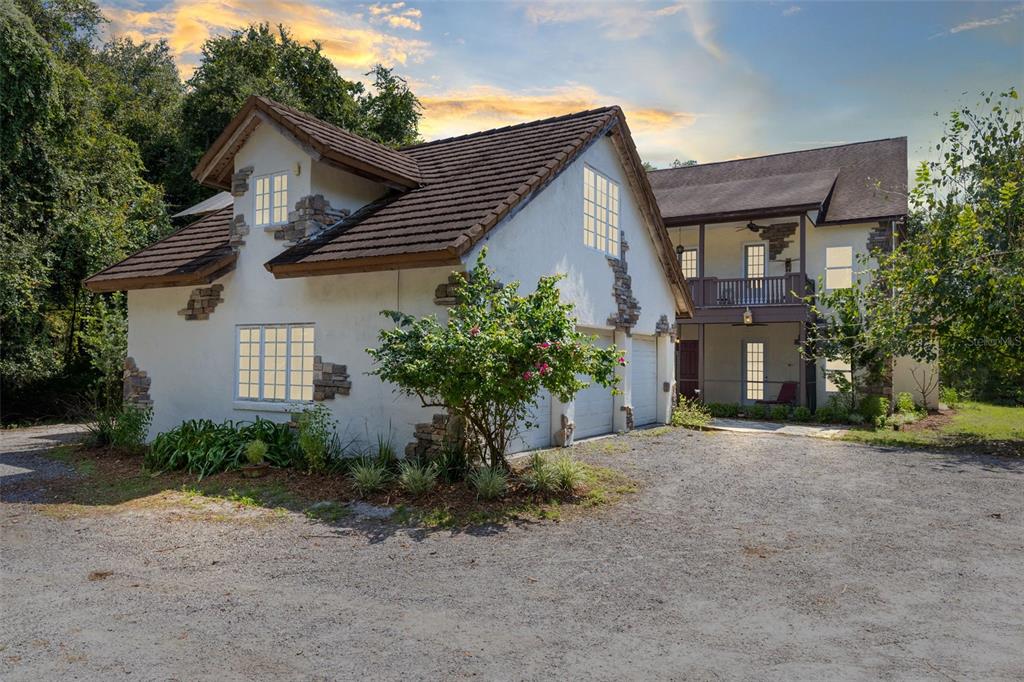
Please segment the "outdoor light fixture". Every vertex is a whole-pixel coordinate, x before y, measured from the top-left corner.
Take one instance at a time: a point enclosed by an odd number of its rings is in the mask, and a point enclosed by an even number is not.
[[[753,325],[753,315],[748,305],[743,312],[743,321],[744,325]]]

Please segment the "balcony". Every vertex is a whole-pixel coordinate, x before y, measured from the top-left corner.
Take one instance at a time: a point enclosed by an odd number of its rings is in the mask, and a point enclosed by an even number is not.
[[[755,321],[803,321],[807,319],[807,307],[802,297],[814,294],[814,282],[800,273],[790,273],[785,275],[759,278],[722,278],[712,277],[688,279],[690,290],[696,310],[694,317],[680,322],[727,322],[742,321],[742,311],[747,308],[753,310]]]

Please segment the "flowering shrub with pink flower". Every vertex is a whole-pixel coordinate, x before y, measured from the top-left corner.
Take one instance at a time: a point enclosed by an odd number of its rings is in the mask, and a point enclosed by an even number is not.
[[[424,406],[445,408],[467,420],[482,439],[490,466],[505,465],[505,453],[521,427],[534,428],[527,420],[543,389],[564,402],[570,402],[576,393],[593,382],[614,389],[616,365],[626,362],[617,348],[594,346],[592,337],[577,331],[572,305],[561,303],[556,285],[560,276],[541,277],[534,292],[520,296],[518,282],[499,284],[485,263],[486,248],[469,274],[456,288],[456,304],[449,311],[447,323],[432,316],[417,318],[394,311],[384,311],[398,326],[380,331],[378,348],[367,350],[374,362],[373,374],[397,386],[402,394],[418,397]]]

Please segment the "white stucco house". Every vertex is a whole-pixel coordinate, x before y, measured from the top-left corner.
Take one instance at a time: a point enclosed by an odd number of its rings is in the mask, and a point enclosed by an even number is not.
[[[488,262],[502,281],[520,280],[527,291],[544,274],[563,273],[562,297],[575,305],[579,327],[623,349],[629,361],[620,371],[620,395],[594,385],[565,405],[543,395],[533,419],[541,426],[524,432],[515,449],[535,448],[669,420],[676,375],[674,343],[677,322],[694,314],[689,291],[621,109],[610,107],[392,150],[265,98],[251,97],[204,156],[193,173],[198,182],[230,193],[192,210],[203,217],[161,241],[87,279],[87,287],[96,292],[127,291],[129,328],[126,396],[153,406],[151,437],[190,418],[287,420],[295,407],[319,401],[330,407],[342,431],[372,443],[382,434],[399,446],[415,442],[416,425],[431,422],[434,415],[371,375],[367,352],[388,320],[379,311],[393,308],[412,315],[446,315],[449,276],[471,266],[481,248],[488,247]]]

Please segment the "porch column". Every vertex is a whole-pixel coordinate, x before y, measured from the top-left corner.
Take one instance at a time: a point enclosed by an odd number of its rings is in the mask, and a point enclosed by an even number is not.
[[[806,341],[806,322],[801,321],[799,324],[799,343],[798,352],[800,353],[798,363],[799,375],[798,398],[798,405],[807,407],[807,363],[802,354],[803,347]]]
[[[799,284],[799,293],[801,297],[807,294],[806,287],[806,275],[807,271],[806,254],[806,213],[801,213],[799,223],[799,247],[800,269],[801,278]]]
[[[676,351],[672,333],[660,332],[656,337],[658,390],[657,397],[657,422],[666,424],[670,421],[674,391],[676,384]]]
[[[622,432],[629,430],[633,421],[630,414],[632,410],[631,387],[631,378],[632,372],[629,366],[632,362],[632,338],[626,330],[617,329],[614,333],[614,344],[626,360],[627,364],[623,366],[616,366],[615,373],[619,380],[617,386],[620,392],[613,397],[613,431]]]
[[[697,324],[698,330],[698,384],[699,396],[701,401],[707,402],[705,391],[705,373],[704,369],[705,361],[705,334],[704,323]]]
[[[704,268],[705,258],[705,224],[701,223],[699,226],[699,233],[697,273],[699,283],[697,288],[698,292],[696,305],[700,306],[704,306],[704,282],[705,272]]]

